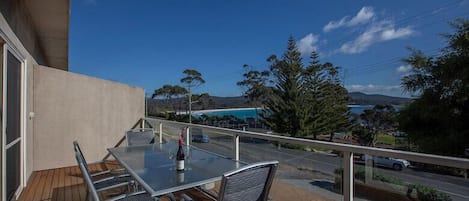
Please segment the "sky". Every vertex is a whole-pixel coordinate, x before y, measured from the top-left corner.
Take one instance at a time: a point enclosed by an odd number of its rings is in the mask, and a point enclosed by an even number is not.
[[[195,90],[196,94],[208,92],[211,96],[237,96],[242,94],[244,89],[235,84],[243,78],[243,65],[248,64],[256,70],[268,70],[269,64],[265,59],[274,54],[280,56],[286,49],[288,37],[292,36],[297,42],[298,50],[303,54],[303,62],[307,65],[310,52],[314,50],[319,53],[321,62],[330,62],[337,66],[341,67],[340,74],[346,88],[351,92],[357,91],[369,94],[380,94],[404,97],[411,97],[400,88],[400,79],[409,73],[411,66],[402,63],[401,59],[410,56],[409,47],[421,50],[428,55],[437,56],[440,49],[446,45],[446,41],[442,34],[454,32],[448,23],[458,17],[469,19],[469,0],[383,1],[349,1],[271,0],[267,1],[253,0],[249,1],[223,0],[163,0],[155,1],[73,0],[71,6],[69,46],[69,71],[144,88],[147,95],[166,84],[180,84],[184,69],[194,69],[200,72],[206,83]]]

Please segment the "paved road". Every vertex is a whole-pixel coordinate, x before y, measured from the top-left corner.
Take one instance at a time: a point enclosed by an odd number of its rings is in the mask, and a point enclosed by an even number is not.
[[[247,140],[243,140],[240,144],[240,159],[249,162],[265,160],[276,160],[291,165],[300,169],[313,171],[331,176],[329,177],[333,182],[334,170],[341,167],[341,158],[333,154],[303,151],[290,149],[278,148],[272,144],[260,141],[255,142]],[[461,200],[469,200],[469,180],[457,177],[442,175],[419,171],[408,168],[401,171],[397,171],[389,169],[379,168],[375,168],[375,170],[387,175],[399,178],[406,183],[426,185],[438,190],[448,193],[455,201]],[[211,136],[211,143],[193,143],[193,145],[217,153],[228,156],[232,156],[232,142],[231,137]],[[356,164],[356,167],[364,165]]]

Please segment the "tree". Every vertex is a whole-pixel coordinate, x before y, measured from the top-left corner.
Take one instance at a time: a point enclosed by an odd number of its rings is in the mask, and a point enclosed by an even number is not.
[[[192,103],[198,105],[200,110],[201,109],[203,110],[206,109],[209,105],[213,105],[215,103],[214,101],[208,93],[203,93],[201,94],[192,94]]]
[[[176,99],[177,97],[178,103],[178,111],[181,111],[182,99],[182,97],[186,95],[188,92],[185,88],[178,85],[173,85],[172,90],[172,92],[171,92],[175,97]]]
[[[165,98],[168,105],[171,105],[172,109],[175,110],[175,107],[173,103],[172,105],[172,100],[173,98],[177,98],[187,93],[187,90],[184,88],[180,86],[176,85],[164,85],[163,87],[156,89],[152,95],[152,98],[157,98],[155,97],[161,96]]]
[[[451,23],[456,32],[445,36],[449,45],[441,50],[441,56],[433,57],[425,56],[421,51],[413,50],[411,56],[402,60],[412,66],[412,73],[402,78],[402,86],[406,91],[419,96],[410,104],[401,110],[399,118],[399,128],[409,134],[410,140],[417,144],[420,151],[439,154],[444,154],[458,156],[463,156],[464,149],[469,147],[469,125],[467,122],[469,118],[469,20],[465,19],[458,19]]]
[[[243,75],[245,79],[241,81],[237,82],[237,85],[245,88],[244,96],[247,98],[250,103],[254,104],[256,108],[257,108],[261,106],[270,92],[269,91],[270,88],[266,85],[270,83],[269,81],[270,73],[268,70],[262,71],[252,70],[252,67],[244,63],[243,67],[246,71]],[[258,110],[256,109],[256,121],[259,117]]]
[[[172,96],[171,95],[172,86],[170,85],[164,85],[163,87],[156,89],[155,89],[153,94],[152,95],[152,99],[157,97],[160,96],[164,97],[168,102],[170,101]]]
[[[397,114],[394,107],[391,105],[375,105],[371,110],[369,109],[365,110],[360,116],[361,123],[363,128],[355,130],[358,132],[355,136],[359,138],[360,143],[369,146],[375,147],[377,142],[377,138],[378,134],[384,132],[393,130],[396,126],[397,119],[396,121]]]
[[[327,101],[329,101],[328,94],[326,90],[328,85],[327,78],[327,73],[328,73],[326,68],[328,64],[321,64],[319,60],[319,56],[316,51],[312,51],[310,58],[310,63],[303,73],[304,80],[308,93],[305,94],[305,100],[309,107],[308,106],[304,112],[310,115],[306,115],[306,127],[307,131],[313,135],[313,139],[317,139],[317,135],[322,133],[326,133],[330,132],[331,128],[329,124],[329,119],[326,113],[328,105],[332,105]]]
[[[319,55],[313,51],[310,58],[310,63],[306,68],[303,64],[301,56],[297,48],[294,40],[291,36],[288,41],[287,49],[280,60],[275,54],[271,56],[266,60],[271,63],[270,67],[270,71],[256,71],[250,70],[248,65],[243,66],[247,72],[242,75],[246,78],[237,84],[247,88],[245,94],[252,101],[257,101],[264,105],[266,108],[261,115],[261,121],[272,129],[276,133],[286,134],[295,137],[308,137],[312,133],[314,140],[321,133],[333,134],[334,131],[344,129],[348,123],[348,109],[346,104],[348,99],[347,90],[342,86],[338,76],[339,68],[334,66],[330,63],[321,64],[318,59]]]
[[[294,137],[304,135],[304,105],[303,97],[304,87],[302,83],[301,77],[303,69],[302,59],[292,36],[288,41],[288,47],[281,60],[280,60],[274,55],[267,60],[271,62],[270,69],[274,78],[274,86],[268,99],[266,99],[265,104],[268,110],[261,115],[264,120],[264,123],[271,127],[275,132],[288,134]]]
[[[349,99],[348,92],[342,85],[341,81],[339,77],[339,69],[341,68],[335,66],[331,63],[328,62],[322,65],[326,72],[326,80],[325,85],[323,91],[325,93],[324,100],[323,108],[327,124],[326,123],[329,135],[329,141],[333,141],[334,132],[338,130],[345,130],[350,129],[350,111],[347,105]]]
[[[188,101],[189,111],[189,123],[192,123],[192,113],[191,115],[192,109],[192,92],[191,90],[205,83],[205,81],[202,77],[201,73],[196,70],[192,69],[186,69],[182,72],[186,75],[179,81],[183,84],[184,84],[188,92],[188,96],[189,102]]]

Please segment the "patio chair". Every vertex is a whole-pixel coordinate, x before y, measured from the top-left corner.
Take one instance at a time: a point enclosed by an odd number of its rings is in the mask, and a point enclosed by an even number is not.
[[[125,169],[123,168],[114,168],[116,169],[112,169],[101,171],[100,171],[90,174],[92,178],[94,177],[103,176],[107,174],[119,174],[122,176],[130,176],[127,174],[122,174],[125,173]],[[73,141],[74,148],[75,152],[80,154],[82,157],[83,161],[85,161],[85,166],[88,170],[89,169],[80,146],[77,141]]]
[[[95,181],[92,180],[87,168],[86,167],[85,163],[79,153],[76,153],[76,159],[79,167],[83,176],[84,182],[85,183],[88,190],[88,193],[87,200],[101,201],[100,197],[98,193],[100,189],[97,189]],[[143,191],[139,191],[141,192],[135,192],[128,194],[124,194],[114,197],[106,200],[108,201],[154,201],[154,199],[150,195]],[[119,186],[115,186],[111,188],[121,187]]]
[[[151,144],[155,143],[155,137],[154,130],[152,129],[144,129],[138,128],[140,129],[133,129],[126,132],[127,145],[129,146],[142,145]]]
[[[262,162],[253,164],[224,174],[221,183],[219,192],[217,196],[200,189],[198,189],[208,197],[214,200],[221,201],[236,201],[240,200],[247,201],[265,201],[270,200],[269,193],[273,180],[278,165],[278,161],[270,161],[268,162]],[[192,198],[185,194],[181,194],[181,200],[186,201],[192,201]]]
[[[89,170],[88,164],[87,164],[80,147],[77,141],[73,142],[76,155],[78,156],[83,163],[83,165],[92,180],[94,185],[98,192],[104,191],[112,188],[124,186],[128,186],[128,189],[130,189],[129,184],[133,184],[135,189],[135,183],[129,174],[123,173],[125,174],[114,174],[110,176],[109,175],[108,173],[112,173],[113,171],[114,170],[110,170],[102,171],[91,174]]]

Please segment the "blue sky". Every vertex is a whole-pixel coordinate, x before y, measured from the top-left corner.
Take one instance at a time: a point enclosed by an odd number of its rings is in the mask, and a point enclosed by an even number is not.
[[[236,86],[236,82],[242,80],[243,64],[248,64],[259,70],[269,69],[266,58],[273,54],[281,55],[286,48],[287,40],[290,35],[294,37],[301,52],[306,56],[304,62],[308,63],[307,56],[312,49],[318,51],[322,62],[330,62],[342,68],[341,75],[348,91],[359,91],[371,94],[383,94],[397,96],[406,96],[399,87],[401,77],[408,73],[409,66],[399,61],[410,54],[405,47],[413,47],[421,50],[430,55],[438,54],[438,48],[445,46],[445,40],[439,34],[453,32],[447,22],[459,17],[469,18],[469,0],[445,1],[428,0],[423,3],[419,1],[314,1],[305,0],[285,1],[276,0],[264,1],[245,1],[193,0],[181,1],[171,0],[151,1],[73,0],[71,6],[69,67],[70,71],[144,88],[148,94],[165,84],[178,84],[184,69],[190,68],[200,71],[207,83],[196,89],[198,93],[206,92],[216,96],[234,96],[242,94],[243,89]]]

